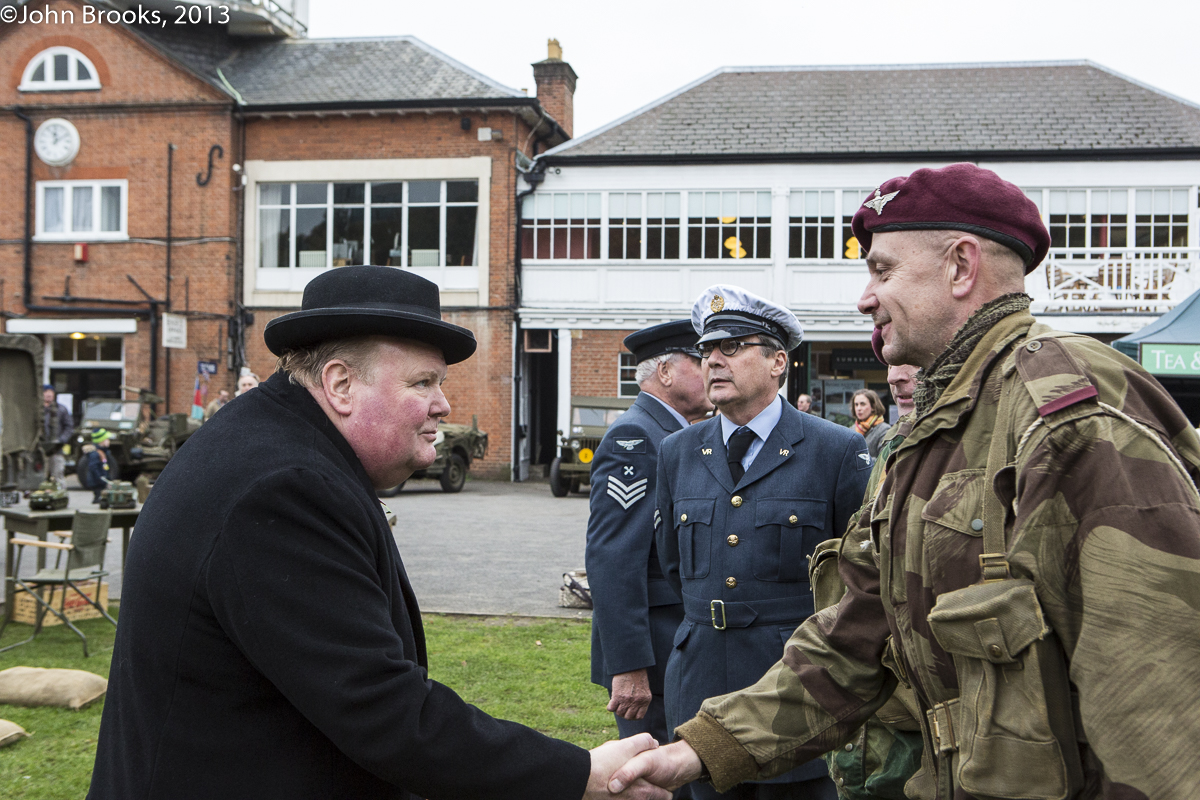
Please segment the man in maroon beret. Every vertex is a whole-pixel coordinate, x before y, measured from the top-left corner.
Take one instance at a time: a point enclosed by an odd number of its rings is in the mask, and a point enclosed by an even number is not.
[[[787,641],[781,659],[755,686],[706,701],[697,716],[675,730],[681,741],[639,756],[613,775],[612,790],[640,776],[666,787],[707,775],[719,789],[782,772],[829,749],[863,745],[849,738],[902,685],[912,688],[923,747],[922,768],[903,787],[909,798],[1137,798],[1200,797],[1194,750],[1200,738],[1200,642],[1195,613],[1200,574],[1200,438],[1165,391],[1139,365],[1090,337],[1057,332],[1033,319],[1023,280],[1047,255],[1049,239],[1036,206],[1015,186],[969,163],[889,179],[857,210],[852,227],[867,256],[870,279],[858,305],[876,324],[875,339],[888,363],[920,365],[913,413],[896,425],[905,439],[888,454],[877,489],[844,538],[837,565],[848,590],[840,602],[809,619]],[[872,797],[870,785],[839,787],[848,798]]]

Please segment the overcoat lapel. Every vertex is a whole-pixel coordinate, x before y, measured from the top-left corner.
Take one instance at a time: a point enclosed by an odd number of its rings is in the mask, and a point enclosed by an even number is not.
[[[769,474],[794,456],[800,443],[804,437],[804,414],[787,403],[783,403],[782,413],[779,421],[756,456],[749,469],[734,488],[739,489]]]
[[[715,418],[700,424],[705,427],[701,437],[701,444],[694,456],[706,467],[721,486],[727,491],[732,491],[734,486],[726,458],[727,451],[721,433],[721,423],[719,418]]]

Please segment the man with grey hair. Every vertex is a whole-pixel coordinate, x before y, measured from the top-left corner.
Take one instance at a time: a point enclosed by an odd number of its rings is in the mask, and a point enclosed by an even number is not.
[[[669,741],[663,699],[663,675],[673,636],[683,616],[681,600],[663,578],[654,544],[653,504],[658,446],[663,439],[713,410],[706,397],[695,345],[698,336],[687,319],[652,326],[629,335],[623,342],[638,361],[636,376],[641,391],[633,406],[610,427],[597,448],[591,468],[590,512],[587,536],[586,563],[594,607],[592,635],[592,681],[611,690],[607,709],[615,713],[617,728],[623,738],[647,731],[663,744]]]
[[[201,428],[172,459],[143,508],[125,569],[121,616],[89,797],[95,800],[138,798],[437,799],[601,799],[610,772],[635,753],[657,745],[647,734],[587,751],[511,722],[494,719],[429,678],[420,612],[375,489],[396,485],[432,462],[439,421],[451,412],[441,388],[449,365],[468,359],[477,346],[471,331],[441,321],[438,286],[399,269],[364,266],[333,269],[308,283],[301,310],[270,321],[265,343],[280,359],[280,371]],[[665,799],[666,793],[641,784],[633,796]]]

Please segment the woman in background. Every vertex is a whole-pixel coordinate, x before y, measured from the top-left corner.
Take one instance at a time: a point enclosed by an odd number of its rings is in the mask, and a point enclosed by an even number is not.
[[[870,456],[874,458],[878,455],[885,433],[890,427],[883,419],[884,407],[877,393],[869,389],[860,389],[852,397],[852,408],[855,420],[854,428],[865,438]]]

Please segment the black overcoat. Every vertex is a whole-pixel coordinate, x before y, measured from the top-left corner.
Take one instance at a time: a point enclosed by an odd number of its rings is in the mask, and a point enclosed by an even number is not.
[[[133,533],[124,577],[121,612],[90,794],[91,800],[279,798],[289,800],[344,798],[581,798],[590,768],[588,752],[511,722],[491,718],[427,676],[423,633],[417,604],[381,506],[356,455],[309,394],[278,375],[234,400],[187,441],[155,484]],[[400,527],[418,524],[401,516]]]

